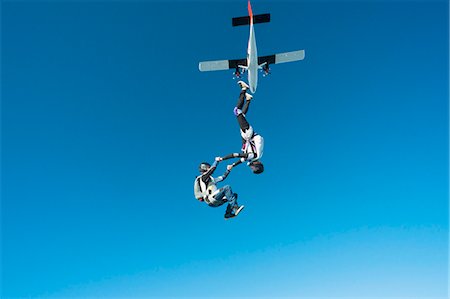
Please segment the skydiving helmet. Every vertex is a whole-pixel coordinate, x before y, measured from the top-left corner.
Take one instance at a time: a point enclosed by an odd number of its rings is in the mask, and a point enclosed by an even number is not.
[[[203,162],[199,165],[199,169],[200,173],[203,173],[209,170],[211,166],[208,162]]]
[[[262,163],[258,160],[256,161],[254,161],[249,164],[250,169],[251,169],[254,174],[259,174],[263,172],[264,171],[264,167]]]

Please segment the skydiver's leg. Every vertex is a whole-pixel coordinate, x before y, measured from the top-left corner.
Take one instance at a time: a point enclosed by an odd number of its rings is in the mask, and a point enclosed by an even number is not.
[[[237,194],[232,192],[231,187],[227,185],[221,188],[222,189],[223,189],[225,193],[228,203],[225,214],[225,218],[233,217],[234,215],[234,211],[236,211],[239,207],[238,203],[237,202]]]
[[[237,119],[240,127],[243,132],[244,132],[251,127],[250,126],[243,113],[237,115]]]
[[[241,90],[236,106],[234,109],[234,112],[237,117],[239,125],[242,131],[243,131],[247,130],[250,126],[245,117],[245,115],[247,112],[249,107],[250,101],[246,99],[246,92],[245,90]]]
[[[241,110],[243,114],[246,114],[248,111],[250,103],[252,96],[246,93],[246,90],[241,90],[236,106],[235,110],[237,109]]]
[[[229,185],[225,185],[216,191],[213,196],[215,201],[224,203],[227,202],[233,205],[235,204],[236,196],[236,194],[234,193]]]
[[[239,208],[239,207],[237,203],[237,194],[234,193],[229,185],[227,185],[215,191],[214,200],[216,204],[216,207],[223,204],[224,203],[228,202],[228,203],[225,214],[225,218],[229,218],[232,214],[235,209]]]
[[[245,145],[247,140],[252,137],[253,133],[253,129],[250,125],[246,119],[245,115],[243,113],[239,113],[237,116],[238,123],[240,127],[240,132],[243,149]]]
[[[237,200],[238,194],[234,193],[232,199],[233,200],[230,200],[225,213],[225,218],[228,218],[237,216],[239,213],[244,207],[243,205],[240,206],[237,202]]]
[[[225,190],[226,197],[228,201],[228,203],[232,206],[238,205],[237,204],[237,194],[232,191],[231,187],[227,185],[228,186],[224,186]]]
[[[242,111],[243,114],[247,114],[249,108],[251,96],[249,100],[249,98],[246,98],[246,100],[243,106]],[[247,94],[243,95],[246,97],[249,95]]]
[[[230,188],[228,187],[230,186],[225,186],[215,191],[212,197],[211,203],[210,206],[217,207],[222,205],[228,201],[227,196],[227,191],[228,193],[227,187]]]
[[[245,90],[241,90],[236,106],[237,109],[242,109],[243,106],[245,101],[246,96],[245,98],[246,91]]]

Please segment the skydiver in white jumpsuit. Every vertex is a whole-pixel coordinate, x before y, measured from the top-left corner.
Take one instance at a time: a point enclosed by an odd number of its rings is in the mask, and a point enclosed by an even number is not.
[[[216,169],[217,165],[220,160],[217,156],[212,166],[206,162],[202,162],[199,166],[200,175],[195,178],[194,185],[194,194],[197,200],[206,202],[211,207],[218,207],[228,202],[227,208],[224,217],[227,219],[237,216],[244,207],[238,205],[237,200],[238,194],[234,193],[229,185],[224,186],[218,189],[216,183],[223,181],[226,179],[232,168],[232,166],[228,164],[227,169],[223,175],[215,178],[212,175]]]
[[[234,109],[234,113],[236,116],[240,127],[240,131],[242,139],[242,153],[232,153],[223,157],[219,158],[219,161],[235,158],[240,158],[230,166],[231,168],[244,162],[247,162],[247,164],[255,174],[259,174],[264,171],[264,167],[260,160],[263,154],[264,144],[264,138],[260,135],[256,133],[246,119],[245,115],[248,111],[250,103],[253,97],[246,92],[249,87],[243,80],[238,82],[241,88],[241,90],[236,107]]]

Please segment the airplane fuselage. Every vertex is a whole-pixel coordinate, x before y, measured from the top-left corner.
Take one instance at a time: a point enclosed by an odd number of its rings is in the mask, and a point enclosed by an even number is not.
[[[256,42],[253,20],[253,15],[251,11],[250,1],[249,4],[250,26],[250,31],[248,44],[247,55],[247,64],[248,80],[251,93],[255,93],[257,87],[258,79],[258,58]]]
[[[257,87],[258,79],[258,58],[257,51],[256,42],[253,24],[253,22],[251,19],[250,30],[250,34],[248,43],[247,58],[248,76],[248,80],[251,93],[255,93]]]

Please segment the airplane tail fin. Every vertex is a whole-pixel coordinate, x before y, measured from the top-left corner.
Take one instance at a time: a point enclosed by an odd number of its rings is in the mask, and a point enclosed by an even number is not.
[[[253,18],[253,14],[251,5],[250,0],[248,0],[248,11],[250,20],[254,19]]]
[[[265,14],[253,15],[252,9],[251,5],[250,0],[248,0],[248,16],[241,17],[237,17],[232,19],[232,25],[235,26],[247,25],[261,23],[270,22],[270,14]]]

